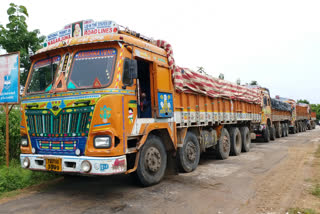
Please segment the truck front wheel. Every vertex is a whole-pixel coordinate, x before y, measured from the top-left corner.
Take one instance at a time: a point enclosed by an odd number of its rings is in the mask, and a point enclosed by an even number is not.
[[[297,133],[296,126],[293,126],[292,129],[292,134],[296,134]]]
[[[159,183],[163,177],[165,173],[167,162],[167,154],[164,146],[160,138],[151,134],[143,146],[140,152],[140,156],[137,171],[137,176],[140,182],[144,186],[150,186]]]
[[[199,163],[200,157],[200,146],[197,138],[195,134],[191,132],[187,132],[184,142],[183,146],[178,149],[178,161],[180,168],[183,172],[190,172],[196,169]]]
[[[266,126],[263,132],[263,136],[264,142],[269,142],[270,140],[270,133],[269,126]]]

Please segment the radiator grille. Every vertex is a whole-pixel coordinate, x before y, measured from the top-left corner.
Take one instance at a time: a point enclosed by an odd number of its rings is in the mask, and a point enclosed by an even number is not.
[[[63,109],[58,115],[54,115],[50,110],[26,110],[27,122],[30,134],[33,136],[83,136],[87,135],[92,117],[93,107],[89,106],[88,107],[84,107]]]

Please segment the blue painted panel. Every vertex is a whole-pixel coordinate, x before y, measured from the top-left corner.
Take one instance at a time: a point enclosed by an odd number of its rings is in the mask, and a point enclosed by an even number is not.
[[[31,137],[31,143],[32,147],[36,149],[36,154],[58,155],[67,155],[76,156],[75,151],[76,149],[80,149],[80,155],[84,155],[85,148],[87,139],[87,137],[69,137],[61,138],[35,137]],[[62,148],[61,145],[55,146],[51,143],[51,147],[50,145],[49,148],[42,148],[44,147],[40,144],[44,144],[46,141],[49,142],[62,142]],[[67,146],[66,146],[65,142],[73,142],[71,141],[75,142],[73,148],[71,149],[66,149]],[[55,147],[60,147],[58,148],[53,148]]]
[[[159,117],[173,117],[173,98],[172,93],[170,93],[158,92],[158,105]]]

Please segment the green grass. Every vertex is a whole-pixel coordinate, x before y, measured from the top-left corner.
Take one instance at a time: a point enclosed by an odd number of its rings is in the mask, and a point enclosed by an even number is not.
[[[10,167],[8,168],[4,165],[0,165],[0,198],[5,193],[24,188],[32,185],[39,184],[45,181],[51,180],[58,177],[58,176],[51,173],[43,172],[36,172],[28,170],[21,168],[20,163],[14,160],[10,162]]]
[[[316,185],[315,185],[311,192],[311,194],[320,198],[320,185],[318,184]]]
[[[316,213],[315,211],[311,209],[297,208],[290,208],[287,213],[290,214],[316,214]]]

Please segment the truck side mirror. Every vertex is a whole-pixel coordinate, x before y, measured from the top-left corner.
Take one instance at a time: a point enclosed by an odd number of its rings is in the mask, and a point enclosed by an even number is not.
[[[129,67],[129,71],[131,79],[137,79],[138,77],[138,68],[137,61],[135,60],[130,60]]]
[[[133,84],[133,79],[137,79],[138,77],[138,70],[137,61],[132,59],[125,58],[123,68],[123,76],[122,81],[125,87]]]

